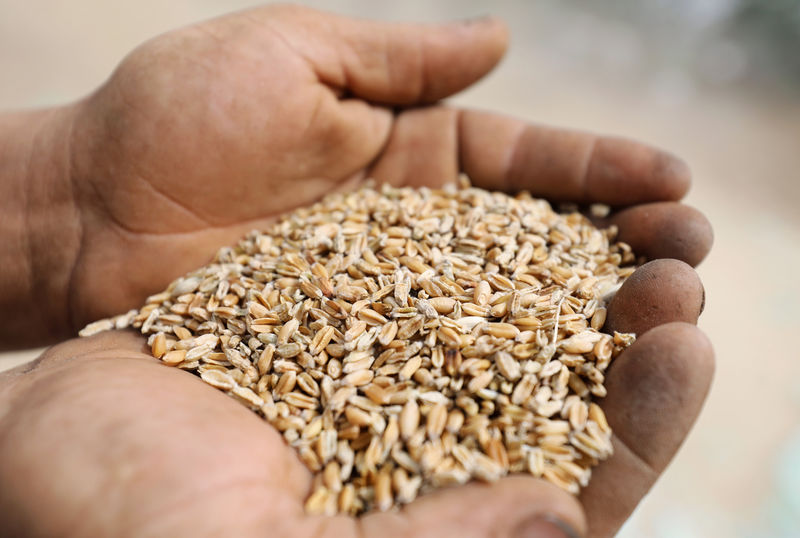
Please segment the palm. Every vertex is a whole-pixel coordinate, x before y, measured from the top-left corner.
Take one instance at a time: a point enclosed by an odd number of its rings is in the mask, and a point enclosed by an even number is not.
[[[298,515],[299,500],[310,477],[273,429],[265,427],[252,413],[185,373],[162,367],[138,352],[139,342],[125,334],[104,336],[92,345],[82,341],[59,346],[50,351],[36,369],[49,374],[38,376],[36,393],[48,395],[46,403],[33,409],[28,405],[9,429],[2,453],[9,468],[35,468],[15,492],[19,499],[50,507],[45,529],[40,526],[35,534],[47,536],[64,535],[80,536],[145,535],[187,536],[191,526],[211,535],[250,536],[256,525],[265,527],[280,514]],[[25,523],[43,521],[40,514],[30,512]],[[100,344],[102,353],[91,350]]]
[[[94,113],[108,120],[101,127],[105,138],[93,154],[93,165],[113,173],[89,177],[123,227],[136,232],[171,233],[232,226],[267,219],[286,210],[314,202],[342,182],[364,176],[367,166],[376,158],[391,129],[392,117],[388,110],[357,99],[338,100],[334,88],[320,80],[312,65],[269,24],[242,15],[221,19],[161,36],[141,47],[124,62],[101,92],[93,98]]]
[[[378,514],[359,520],[342,516],[333,518],[309,517],[303,514],[303,502],[310,484],[310,474],[277,432],[235,401],[184,372],[164,367],[141,351],[142,341],[132,334],[116,333],[64,344],[50,350],[18,388],[26,397],[0,446],[0,479],[27,468],[25,479],[4,499],[25,508],[14,520],[19,527],[0,527],[8,535],[131,536],[279,536],[359,536],[359,530],[381,529],[381,536],[431,536],[463,529],[466,535],[477,535],[492,527],[502,534],[505,523],[484,501],[468,494],[469,487],[420,499],[402,515]],[[534,479],[511,480],[492,503],[508,500],[519,507],[531,494],[515,500],[511,496]],[[35,401],[45,393],[46,400]]]
[[[279,213],[315,202],[331,191],[349,188],[366,179],[377,162],[397,154],[404,161],[406,150],[383,151],[397,122],[390,109],[358,98],[340,99],[343,89],[292,45],[298,35],[285,35],[263,18],[244,13],[168,34],[150,41],[127,58],[106,85],[84,105],[87,112],[75,127],[87,171],[82,186],[86,208],[95,217],[84,230],[86,249],[77,263],[77,285],[89,292],[82,295],[89,304],[78,305],[81,321],[131,307],[178,275],[206,261],[217,247],[233,241],[252,228],[265,226]],[[115,270],[96,277],[89,267],[100,256],[116,259]],[[466,74],[469,83],[489,67],[480,65],[474,74]],[[327,53],[322,44],[310,44],[313,54]],[[453,160],[453,155],[440,154],[432,160]],[[437,181],[454,180],[455,170]],[[104,294],[102,306],[91,299]],[[111,298],[100,290],[116,289]],[[277,10],[278,15],[291,18],[292,14]]]

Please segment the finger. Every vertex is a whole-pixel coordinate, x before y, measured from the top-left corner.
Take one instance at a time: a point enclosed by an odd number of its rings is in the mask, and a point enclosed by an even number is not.
[[[658,327],[643,335],[613,363],[606,381],[608,395],[600,403],[614,432],[614,455],[595,469],[590,483],[579,495],[585,509],[591,537],[606,537],[614,535],[674,456],[697,418],[709,389],[714,369],[714,356],[710,343],[700,330],[686,323],[670,323]]]
[[[574,497],[546,482],[528,477],[508,477],[492,484],[471,483],[465,486],[437,491],[421,497],[396,514],[376,514],[362,519],[363,536],[406,536],[434,537],[443,536],[482,537],[556,537],[571,538],[584,535],[585,525],[582,510]]]
[[[679,200],[687,192],[690,180],[689,170],[681,160],[665,152],[634,141],[530,124],[520,120],[486,112],[466,110],[461,114],[459,130],[461,168],[478,187],[507,191],[529,190],[533,195],[553,200],[583,203],[604,203],[615,207],[657,201]]]
[[[673,202],[660,202],[640,205],[625,209],[611,216],[604,224],[615,224],[619,229],[618,240],[628,243],[637,255],[645,255],[648,259],[671,258],[681,260],[692,266],[698,265],[708,253],[713,242],[713,232],[710,224],[703,214],[691,207]]]
[[[297,6],[258,9],[250,13],[269,24],[275,19],[290,23],[275,29],[290,42],[292,49],[300,52],[311,64],[321,82],[338,89],[344,90],[358,97],[382,103],[404,105],[436,101],[464,89],[482,77],[496,65],[506,50],[508,38],[506,26],[497,19],[487,18],[441,24],[405,24],[353,19]]]
[[[672,259],[660,259],[646,263],[635,271],[618,290],[608,306],[607,318],[604,331],[632,332],[641,335],[659,325],[676,321],[695,324],[704,306],[704,289],[700,280],[695,271],[684,262]]]
[[[436,186],[454,180],[463,170],[478,187],[507,191],[528,190],[535,196],[582,203],[599,202],[617,206],[654,201],[679,199],[688,188],[689,174],[684,164],[668,154],[635,142],[528,124],[520,120],[489,113],[436,106],[403,111],[397,117],[387,144],[372,173],[375,177],[395,184]],[[697,255],[706,247],[688,244],[686,254],[676,250],[679,255]],[[622,225],[634,220],[635,214],[619,216]],[[656,224],[649,228],[655,234]],[[694,239],[680,234],[678,238]]]
[[[453,183],[459,175],[457,126],[459,110],[453,108],[437,106],[406,110],[396,116],[389,139],[379,160],[373,165],[370,176],[393,185],[418,187],[422,186],[439,187],[446,183]]]

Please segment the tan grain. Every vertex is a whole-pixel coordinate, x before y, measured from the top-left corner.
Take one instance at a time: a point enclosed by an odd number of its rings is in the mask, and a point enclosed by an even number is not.
[[[460,189],[405,189],[365,187],[354,193],[334,194],[312,207],[295,210],[268,230],[249,233],[236,247],[222,249],[211,264],[176,280],[163,292],[149,297],[143,308],[86,326],[81,336],[132,326],[148,336],[151,353],[166,365],[188,370],[259,414],[277,429],[315,476],[305,510],[315,514],[359,514],[412,502],[420,493],[477,479],[489,481],[521,471],[546,479],[575,494],[588,483],[592,465],[612,454],[611,431],[602,409],[592,399],[605,395],[605,372],[612,360],[635,340],[632,334],[601,334],[607,313],[604,294],[618,287],[635,267],[619,265],[635,259],[626,244],[614,243],[615,230],[597,230],[581,214],[558,214],[545,202],[524,195],[514,198],[465,186]]]

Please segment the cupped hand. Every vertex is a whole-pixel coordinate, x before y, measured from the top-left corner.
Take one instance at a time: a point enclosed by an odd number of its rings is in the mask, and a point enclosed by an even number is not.
[[[438,26],[394,25],[345,19],[295,7],[267,7],[227,17],[161,36],[134,52],[99,91],[77,106],[73,122],[72,169],[82,216],[82,239],[69,289],[75,325],[138,306],[147,294],[160,290],[175,277],[205,262],[216,249],[292,208],[310,204],[331,191],[351,188],[370,177],[404,185],[438,185],[466,172],[479,187],[511,191],[523,189],[555,201],[607,203],[619,209],[609,220],[638,253],[697,264],[710,248],[711,231],[703,215],[677,202],[689,188],[687,167],[670,155],[633,142],[543,127],[488,113],[431,104],[477,81],[500,59],[506,43],[505,29],[493,19]],[[608,397],[601,403],[615,432],[615,456],[599,466],[579,501],[542,481],[527,477],[506,478],[492,485],[473,484],[424,496],[398,513],[371,515],[362,519],[305,517],[301,508],[311,477],[277,433],[245,408],[186,373],[161,366],[144,352],[141,338],[122,332],[57,345],[33,366],[0,377],[0,509],[4,534],[85,536],[274,535],[501,536],[531,530],[556,518],[580,533],[605,537],[615,532],[668,463],[689,430],[705,397],[714,364],[709,344],[693,325],[702,308],[703,290],[690,266],[674,260],[655,260],[631,277],[610,307],[607,330],[635,330],[641,337],[608,371]]]
[[[670,244],[668,255],[696,264],[708,251],[711,230],[698,212],[675,203],[688,188],[688,170],[678,159],[635,142],[543,127],[492,114],[432,104],[478,81],[499,61],[506,47],[506,28],[493,18],[439,25],[392,24],[348,19],[299,7],[268,6],[216,19],[157,37],[133,52],[98,91],[76,106],[71,129],[71,172],[81,219],[81,241],[69,282],[68,303],[74,331],[93,320],[139,306],[145,297],[164,288],[172,279],[207,262],[218,247],[234,242],[250,229],[266,226],[286,210],[311,204],[332,191],[350,189],[369,178],[405,185],[441,185],[466,172],[477,186],[508,191],[527,189],[537,196],[573,202],[601,202],[630,209],[619,215],[622,237],[642,254],[651,255],[652,245]]]
[[[36,362],[0,375],[0,534],[4,536],[228,536],[407,537],[571,537],[555,531],[570,528],[573,536],[611,537],[663,470],[687,434],[705,398],[713,368],[713,355],[706,339],[693,325],[702,306],[702,288],[690,266],[674,260],[657,260],[640,268],[627,282],[609,307],[609,330],[637,328],[644,334],[616,359],[607,375],[608,396],[600,402],[614,431],[615,454],[596,468],[590,483],[577,499],[540,479],[519,475],[488,484],[473,483],[424,495],[398,512],[374,513],[363,518],[306,516],[303,508],[312,477],[279,433],[250,410],[184,371],[164,366],[148,355],[142,336],[125,332],[104,333],[91,338],[70,341],[50,349]]]

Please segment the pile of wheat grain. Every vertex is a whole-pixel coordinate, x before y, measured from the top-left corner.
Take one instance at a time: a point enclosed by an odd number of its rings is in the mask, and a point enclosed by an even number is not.
[[[429,489],[524,472],[546,479],[575,494],[589,480],[592,467],[611,454],[610,430],[602,410],[591,398],[604,396],[604,372],[613,358],[633,341],[633,334],[602,334],[606,311],[604,298],[632,273],[634,257],[627,245],[613,242],[614,230],[598,230],[581,213],[558,214],[547,203],[524,194],[514,197],[473,188],[398,189],[385,186],[332,195],[312,207],[292,211],[267,232],[252,232],[235,247],[221,249],[212,263],[173,282],[166,291],[150,297],[140,310],[89,325],[81,335],[132,325],[148,336],[153,355],[168,365],[191,371],[259,414],[280,432],[316,477],[306,507],[310,513],[356,513],[408,503]]]

